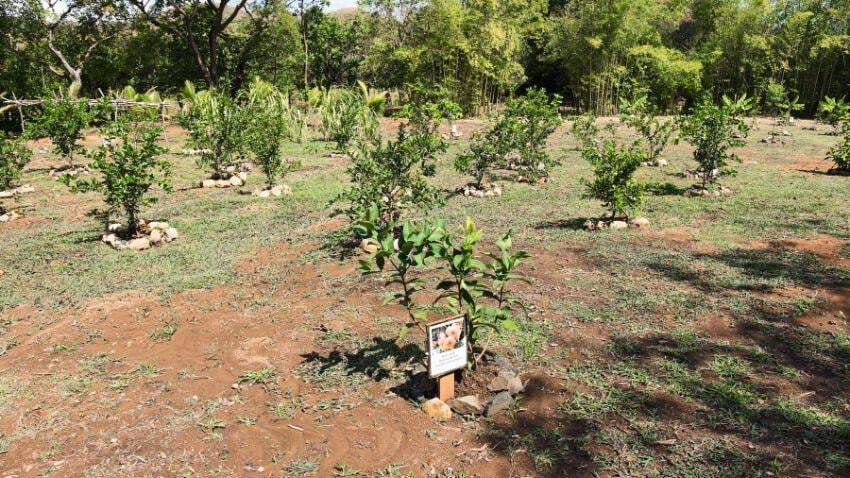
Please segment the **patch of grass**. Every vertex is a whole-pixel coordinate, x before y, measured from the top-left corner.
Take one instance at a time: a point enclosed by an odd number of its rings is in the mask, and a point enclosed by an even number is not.
[[[138,362],[135,370],[139,375],[147,377],[152,377],[157,375],[161,373],[164,369],[156,366],[152,364],[145,362]]]
[[[150,340],[158,342],[166,342],[170,340],[177,330],[176,326],[171,323],[165,323],[162,327],[152,330],[149,335]]]
[[[270,411],[274,417],[285,419],[291,419],[295,417],[298,412],[304,410],[306,407],[306,401],[303,396],[299,395],[295,396],[289,396],[283,400],[270,405]]]
[[[254,385],[261,384],[266,385],[276,380],[277,374],[273,367],[267,366],[255,371],[248,371],[242,374],[239,378],[239,383],[245,382]]]
[[[308,458],[292,460],[286,469],[287,477],[299,478],[302,477],[315,476],[319,469],[318,463]]]

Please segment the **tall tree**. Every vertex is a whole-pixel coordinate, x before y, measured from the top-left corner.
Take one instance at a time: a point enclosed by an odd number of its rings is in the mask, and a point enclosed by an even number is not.
[[[192,54],[195,63],[208,87],[213,88],[222,88],[222,79],[227,73],[235,84],[228,85],[233,87],[244,81],[244,69],[249,55],[257,45],[257,40],[269,24],[270,17],[275,11],[276,0],[258,0],[251,2],[247,0],[159,0],[127,0],[143,17],[162,30],[171,34],[185,42]],[[231,65],[226,65],[222,53],[221,41],[229,39],[230,27],[241,17],[250,24],[248,37],[244,38],[234,55]]]

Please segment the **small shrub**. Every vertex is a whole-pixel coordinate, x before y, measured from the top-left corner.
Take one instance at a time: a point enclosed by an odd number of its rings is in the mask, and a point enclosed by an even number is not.
[[[640,138],[635,146],[642,145],[645,150],[646,162],[656,165],[661,155],[671,140],[676,131],[676,124],[674,119],[660,120],[652,109],[646,96],[641,96],[632,101],[621,100],[621,106],[622,112],[620,116],[621,121],[636,131]]]
[[[404,211],[410,209],[427,209],[441,203],[439,190],[429,185],[425,178],[434,175],[436,171],[436,155],[447,150],[447,144],[437,135],[437,129],[444,116],[445,103],[434,103],[424,95],[417,97],[417,103],[408,103],[403,110],[409,117],[408,123],[399,126],[395,140],[384,142],[378,137],[369,142],[359,143],[357,148],[350,151],[352,162],[347,171],[351,178],[353,186],[333,201],[349,204],[344,211],[354,223],[362,217],[372,205],[378,205],[378,222],[383,225],[398,220]]]
[[[550,157],[545,148],[547,139],[562,122],[558,109],[561,99],[557,94],[551,98],[541,89],[532,88],[524,95],[508,100],[504,111],[497,120],[495,124],[485,131],[476,133],[467,153],[458,156],[455,161],[455,167],[459,172],[472,175],[479,187],[490,172],[499,169],[512,169],[518,171],[518,178],[532,182],[549,177],[550,169],[559,163]]]
[[[842,138],[840,142],[829,150],[827,154],[827,159],[833,161],[835,165],[833,171],[842,174],[850,174],[850,123],[844,123],[842,129]]]
[[[775,118],[775,125],[787,124],[790,121],[792,112],[802,110],[805,105],[799,102],[799,96],[792,98],[783,84],[770,80],[765,89],[765,101],[769,114]]]
[[[71,167],[74,163],[74,154],[80,151],[80,146],[76,143],[84,137],[85,131],[100,112],[100,108],[90,108],[87,99],[75,100],[51,99],[47,98],[41,105],[42,113],[35,121],[32,134],[38,137],[48,137],[52,142],[54,152],[67,160]]]
[[[16,138],[0,133],[0,191],[13,188],[20,177],[22,170],[30,160],[32,154],[22,138]]]
[[[729,169],[729,161],[741,161],[736,154],[728,152],[730,148],[744,145],[749,128],[732,107],[725,104],[719,106],[706,99],[696,106],[690,115],[681,117],[679,123],[681,131],[679,138],[685,138],[695,149],[693,156],[698,165],[697,171],[703,188],[714,185],[722,174],[734,174],[734,170]]]
[[[246,150],[251,153],[266,177],[266,183],[269,188],[275,186],[277,177],[282,176],[300,165],[296,162],[287,161],[281,154],[281,147],[284,141],[291,139],[291,129],[283,95],[272,85],[258,79],[252,82],[247,93],[248,101],[246,108],[247,137]]]
[[[370,109],[368,101],[359,90],[349,89],[332,89],[325,92],[321,105],[321,114],[322,122],[321,127],[325,140],[335,142],[337,149],[342,150],[346,149],[354,139],[369,140],[378,137],[378,121],[376,112]]]
[[[513,318],[513,309],[519,302],[510,291],[509,284],[514,280],[524,280],[515,270],[528,255],[524,251],[512,252],[512,240],[510,230],[495,243],[499,252],[481,254],[478,244],[484,234],[469,218],[457,237],[447,231],[440,219],[419,223],[406,221],[401,224],[391,223],[382,225],[378,220],[378,207],[372,206],[369,215],[357,223],[356,227],[361,236],[370,238],[379,245],[378,250],[367,260],[360,260],[362,274],[370,274],[387,271],[391,274],[387,284],[397,286],[399,290],[386,295],[385,304],[396,300],[407,309],[408,319],[402,328],[400,336],[404,337],[414,326],[424,331],[431,310],[443,310],[453,314],[465,316],[469,329],[469,342],[471,347],[487,335],[484,344],[478,348],[474,363],[478,362],[486,352],[493,334],[518,330]],[[426,289],[421,275],[435,265],[446,275],[435,287],[440,293],[433,305],[418,305],[415,298]],[[489,265],[482,261],[483,256],[490,259]]]
[[[823,120],[829,123],[833,128],[833,134],[840,134],[842,123],[850,120],[850,103],[846,102],[843,98],[838,99],[827,96],[819,103],[818,110],[818,116]]]
[[[237,164],[244,157],[245,141],[245,132],[247,128],[246,112],[235,100],[226,94],[211,90],[195,93],[188,113],[180,117],[181,124],[187,129],[189,136],[189,144],[200,151],[198,162],[199,167],[210,169],[214,179],[227,179],[230,175],[228,169]]]
[[[587,189],[584,197],[601,201],[610,212],[612,218],[621,217],[628,218],[628,212],[638,205],[642,201],[643,187],[633,177],[640,164],[646,160],[646,153],[643,151],[620,146],[612,139],[604,139],[600,146],[587,146],[582,149],[582,157],[594,166],[594,177],[592,181],[581,180]]]
[[[99,191],[111,211],[122,209],[127,219],[127,235],[132,238],[137,231],[139,213],[141,208],[156,202],[157,198],[150,194],[152,187],[158,186],[167,193],[171,191],[170,179],[171,163],[158,157],[167,151],[156,143],[162,129],[139,127],[131,130],[125,124],[113,123],[106,130],[106,136],[111,139],[106,144],[86,154],[92,161],[88,167],[101,173],[101,178],[87,178],[63,176],[62,181],[76,192]]]
[[[500,136],[502,140],[508,142],[508,149],[517,153],[518,157],[515,161],[515,166],[520,175],[527,180],[532,181],[548,177],[550,169],[559,163],[550,157],[545,148],[547,139],[562,122],[558,109],[562,98],[556,94],[550,98],[543,89],[533,88],[527,91],[525,95],[514,98],[508,101],[501,120],[495,127],[506,130]]]

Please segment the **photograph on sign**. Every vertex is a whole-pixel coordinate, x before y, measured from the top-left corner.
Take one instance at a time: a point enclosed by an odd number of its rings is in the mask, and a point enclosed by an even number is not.
[[[467,363],[467,332],[464,317],[456,317],[428,325],[429,374],[433,378],[465,367]]]

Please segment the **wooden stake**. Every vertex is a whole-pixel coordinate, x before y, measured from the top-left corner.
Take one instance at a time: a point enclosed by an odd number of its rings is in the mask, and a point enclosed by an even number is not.
[[[441,376],[437,380],[437,386],[438,398],[444,402],[451,398],[455,397],[455,387],[454,372]]]

